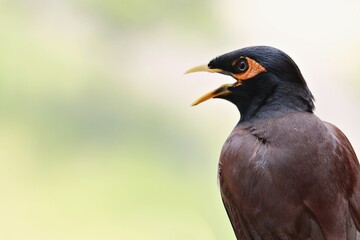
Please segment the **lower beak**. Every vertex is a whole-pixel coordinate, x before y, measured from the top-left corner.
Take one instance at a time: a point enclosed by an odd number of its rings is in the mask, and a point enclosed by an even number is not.
[[[214,98],[220,98],[227,95],[231,93],[232,92],[228,89],[234,85],[232,84],[225,84],[223,85],[222,85],[218,88],[202,96],[192,103],[192,107],[193,106],[197,105],[209,99]]]

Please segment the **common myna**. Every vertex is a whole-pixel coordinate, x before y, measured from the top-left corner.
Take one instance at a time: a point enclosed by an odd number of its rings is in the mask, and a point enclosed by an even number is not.
[[[278,239],[349,240],[355,239],[360,228],[360,168],[355,152],[345,135],[335,126],[318,118],[314,113],[314,99],[297,65],[287,54],[275,48],[264,46],[258,46],[240,49],[217,57],[205,65],[189,69],[187,73],[202,71],[221,73],[232,77],[237,81],[232,84],[226,84],[203,96],[193,103],[194,106],[211,98],[222,98],[236,105],[242,116],[223,146],[219,162],[219,180],[222,199],[237,239]]]

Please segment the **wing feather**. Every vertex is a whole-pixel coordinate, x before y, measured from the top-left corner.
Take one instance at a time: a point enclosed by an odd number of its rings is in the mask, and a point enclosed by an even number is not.
[[[347,185],[349,196],[349,208],[351,215],[353,221],[355,225],[357,230],[360,231],[360,169],[358,160],[354,150],[351,144],[348,139],[342,131],[332,124],[324,122],[330,131],[338,141],[338,149],[336,157],[340,160],[344,160],[347,165],[347,172],[349,179]]]

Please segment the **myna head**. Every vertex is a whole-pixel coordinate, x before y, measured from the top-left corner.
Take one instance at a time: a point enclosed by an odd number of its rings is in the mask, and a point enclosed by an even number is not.
[[[215,58],[206,65],[198,66],[190,69],[185,73],[190,73],[203,71],[228,75],[234,78],[237,82],[230,84],[225,84],[201,97],[192,104],[193,106],[212,98],[221,98],[229,101],[235,104],[241,112],[242,119],[260,116],[266,116],[279,113],[297,111],[305,111],[312,112],[314,108],[313,97],[299,69],[293,60],[285,53],[275,48],[266,46],[257,46],[255,47],[249,47],[230,52]]]

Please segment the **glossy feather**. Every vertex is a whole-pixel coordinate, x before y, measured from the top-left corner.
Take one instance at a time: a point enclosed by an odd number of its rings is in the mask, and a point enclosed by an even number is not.
[[[356,239],[356,231],[353,221],[358,227],[359,219],[359,165],[355,154],[349,142],[341,131],[331,124],[323,122],[312,113],[300,112],[285,115],[281,117],[242,123],[238,124],[230,135],[223,147],[220,159],[219,179],[223,201],[238,240],[239,239]]]

